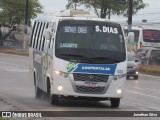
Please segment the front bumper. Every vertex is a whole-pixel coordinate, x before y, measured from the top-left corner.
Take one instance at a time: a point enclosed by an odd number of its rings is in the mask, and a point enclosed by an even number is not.
[[[127,68],[127,75],[138,75],[139,73],[138,74],[138,69],[136,68]]]

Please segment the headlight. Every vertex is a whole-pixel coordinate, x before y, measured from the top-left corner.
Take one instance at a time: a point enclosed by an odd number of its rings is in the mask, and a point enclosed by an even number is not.
[[[122,93],[122,90],[121,89],[117,89],[117,93],[120,94]]]
[[[60,71],[56,70],[55,72],[57,75],[61,75],[64,74]]]
[[[69,76],[69,73],[64,72],[56,70],[54,72],[58,75],[62,76],[66,78]]]

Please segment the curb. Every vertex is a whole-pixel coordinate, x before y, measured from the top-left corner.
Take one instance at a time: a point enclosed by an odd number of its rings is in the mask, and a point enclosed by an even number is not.
[[[141,76],[149,77],[153,78],[160,79],[160,76],[156,76],[143,74],[138,74]]]
[[[28,58],[29,56],[16,55],[12,54],[2,53],[0,53],[0,55],[4,55],[8,56],[6,55],[10,56],[11,54],[11,56],[20,57]]]

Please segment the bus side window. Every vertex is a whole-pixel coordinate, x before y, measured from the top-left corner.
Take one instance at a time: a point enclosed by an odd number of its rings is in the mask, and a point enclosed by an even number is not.
[[[35,35],[33,48],[36,48],[37,44],[38,34],[39,26],[40,22],[38,22],[36,28]]]
[[[40,26],[38,31],[37,42],[36,49],[39,49],[41,38],[40,40],[42,26],[42,22],[41,21]]]
[[[35,44],[36,36],[36,32],[38,28],[38,22],[36,20],[35,27],[33,32],[32,41],[32,48],[34,48]]]
[[[35,35],[34,37],[35,31],[35,30],[37,22],[35,21],[33,28],[33,29],[30,42],[30,47],[33,47],[34,39]]]
[[[43,35],[42,45],[41,46],[41,51],[44,51],[45,41],[46,41]],[[48,28],[49,24],[50,23],[46,23],[45,26],[46,30]],[[44,29],[43,32],[44,34]]]
[[[43,39],[43,34],[45,26],[45,22],[44,24],[43,22],[41,31],[40,35],[41,33],[40,37],[40,41],[39,48],[38,49],[42,51],[42,47]]]

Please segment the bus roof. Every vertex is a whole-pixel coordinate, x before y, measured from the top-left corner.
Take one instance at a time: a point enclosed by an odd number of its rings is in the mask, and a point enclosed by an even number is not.
[[[76,10],[65,10],[67,11],[62,11],[58,13],[43,14],[38,16],[35,20],[38,21],[43,21],[52,22],[56,20],[62,19],[66,20],[64,19],[80,20],[86,20],[101,21],[105,21],[114,23],[119,24],[120,24],[119,22],[107,20],[107,19],[98,18],[96,14],[90,11]]]

